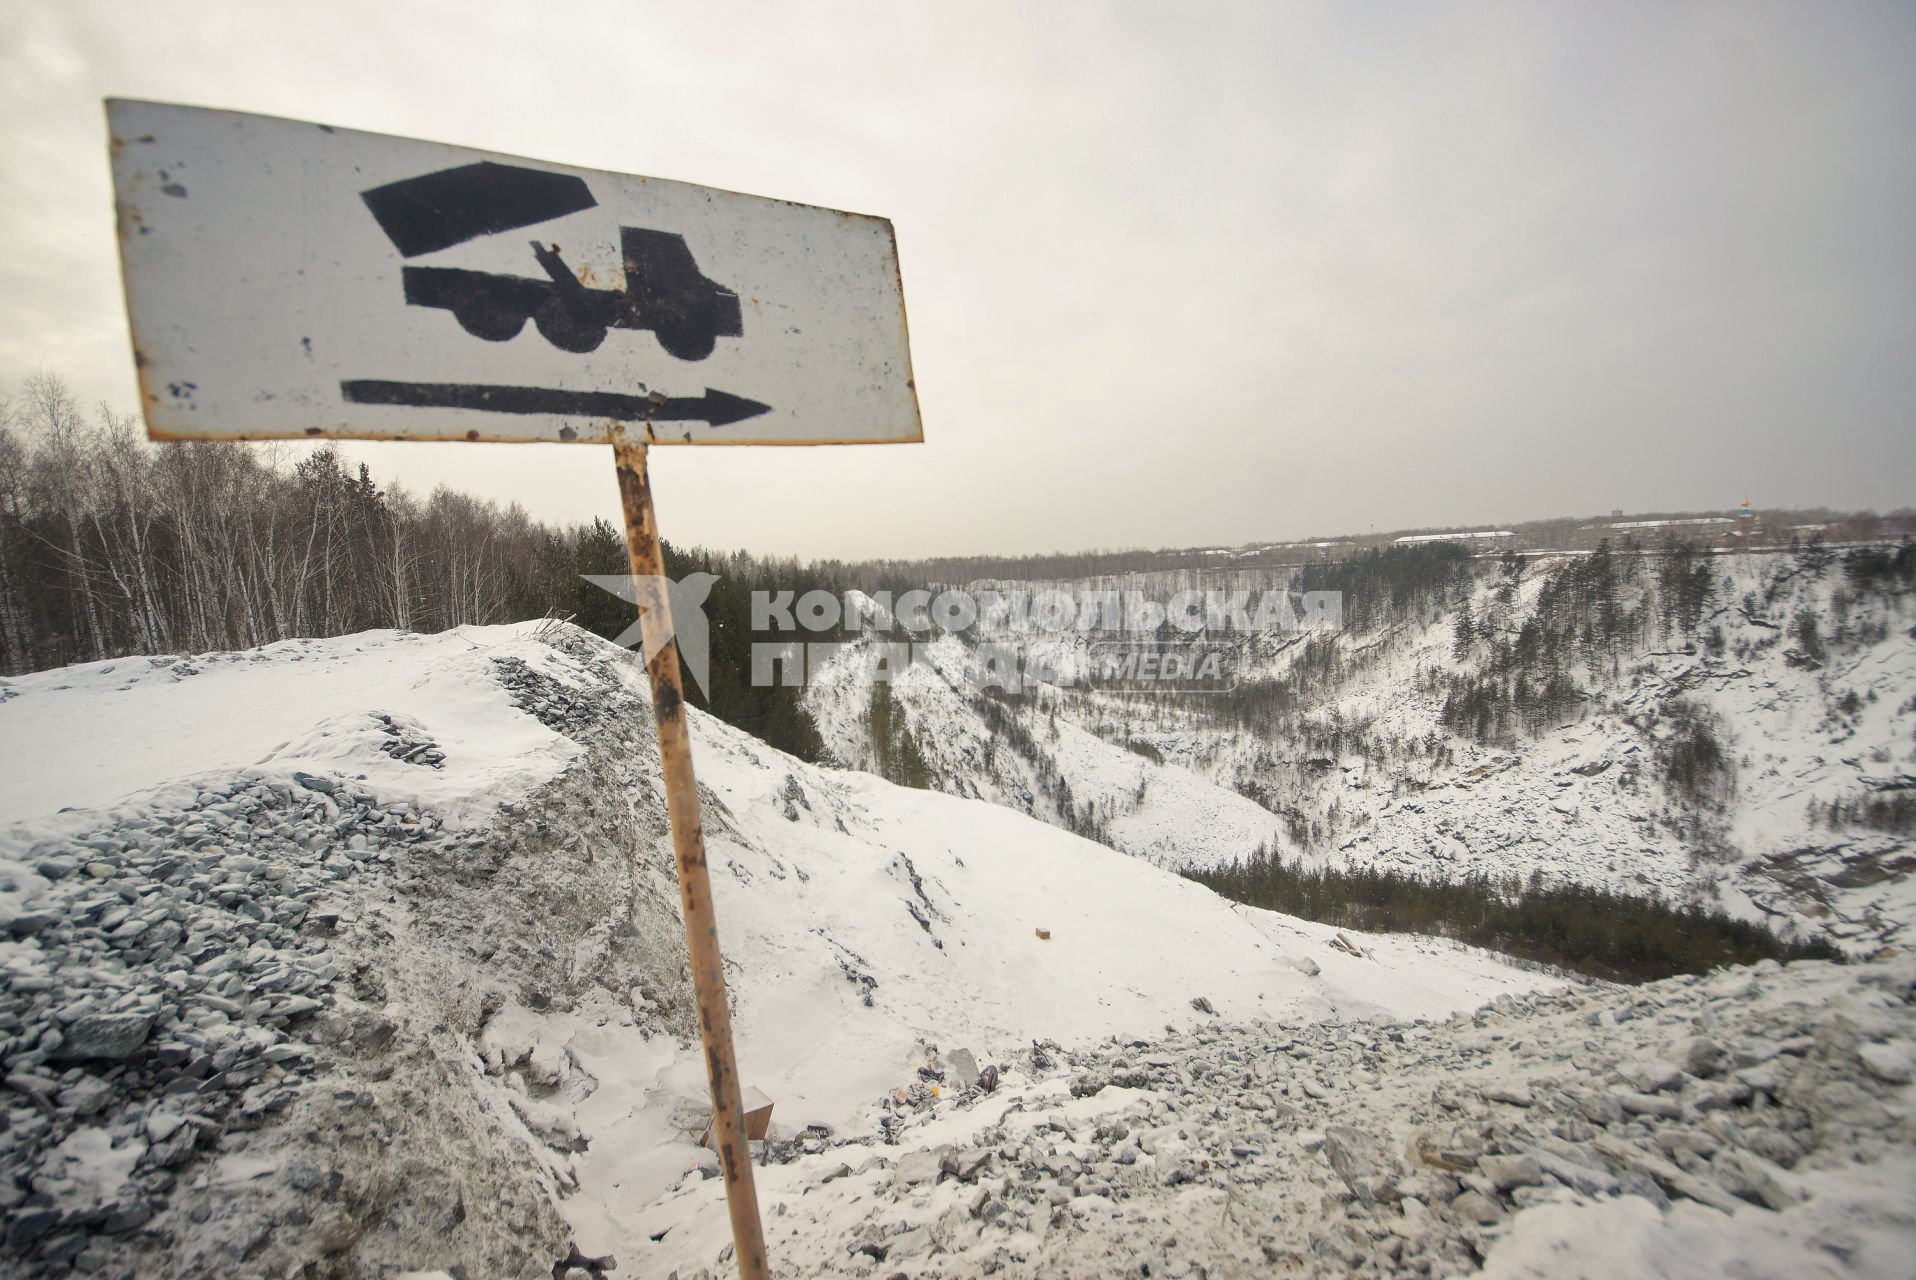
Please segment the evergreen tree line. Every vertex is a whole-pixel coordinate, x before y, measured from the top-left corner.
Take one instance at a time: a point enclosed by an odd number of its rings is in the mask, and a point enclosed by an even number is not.
[[[1885,548],[1856,548],[1844,556],[1843,569],[1846,579],[1853,588],[1887,595],[1906,592],[1916,585],[1916,542],[1907,542],[1893,550]]]
[[[1705,809],[1723,809],[1734,793],[1736,763],[1722,741],[1721,725],[1706,707],[1690,698],[1674,698],[1663,708],[1672,725],[1658,745],[1655,760],[1660,774],[1673,791]]]
[[[1479,608],[1466,597],[1454,615],[1451,657],[1465,669],[1440,677],[1446,693],[1440,721],[1451,733],[1488,743],[1541,732],[1574,716],[1584,696],[1575,674],[1605,672],[1614,680],[1624,659],[1650,646],[1692,639],[1719,586],[1706,556],[1687,543],[1673,544],[1656,557],[1614,553],[1607,539],[1589,556],[1568,560],[1548,573],[1531,608],[1515,623],[1521,561],[1507,556],[1499,582]]]
[[[1900,835],[1916,835],[1916,790],[1896,789],[1831,800],[1827,803],[1809,802],[1810,821],[1834,828],[1858,827]]]
[[[873,753],[870,771],[897,784],[922,789],[931,789],[935,780],[933,770],[924,757],[911,730],[907,716],[895,706],[890,681],[879,680],[872,684],[867,715],[867,727]]]
[[[1374,549],[1343,559],[1305,565],[1299,572],[1299,590],[1342,592],[1342,622],[1346,629],[1362,632],[1384,625],[1426,625],[1440,617],[1460,583],[1467,581],[1471,554],[1462,544],[1447,541]]]
[[[1393,625],[1425,626],[1439,619],[1470,583],[1470,552],[1460,543],[1436,542],[1361,551],[1344,558],[1307,565],[1296,570],[1295,589],[1301,592],[1331,591],[1341,593],[1341,623],[1346,632],[1362,633]],[[1265,734],[1300,708],[1316,704],[1318,693],[1347,679],[1347,648],[1331,635],[1304,636],[1282,675],[1248,676],[1229,692],[1201,702],[1201,713],[1214,721]],[[1341,734],[1315,734],[1304,749],[1335,756],[1342,748]]]
[[[1042,750],[1023,719],[1010,705],[1019,697],[997,688],[986,688],[975,693],[972,704],[990,731],[990,749],[995,751],[1001,744],[1027,765],[1039,796],[1049,801],[1065,829],[1100,843],[1109,843],[1104,816],[1100,814],[1095,799],[1080,806],[1067,782],[1058,771],[1052,754]],[[1056,733],[1056,714],[1053,710],[1048,721],[1050,731]]]
[[[665,563],[668,576],[680,581],[697,572],[715,575],[704,605],[709,635],[709,693],[700,691],[687,681],[687,695],[692,704],[805,761],[819,763],[827,755],[816,725],[802,703],[803,687],[784,683],[785,667],[770,666],[766,683],[754,683],[754,645],[831,641],[834,634],[753,629],[752,592],[791,590],[798,594],[833,581],[811,566],[794,561],[756,558],[744,553],[681,548],[665,544]],[[605,635],[596,619],[581,623]],[[624,555],[623,534],[618,534],[619,555]]]
[[[1807,942],[1785,940],[1763,925],[1736,919],[1720,911],[1574,884],[1545,884],[1540,877],[1474,875],[1452,882],[1404,872],[1356,867],[1305,866],[1261,850],[1251,858],[1209,871],[1186,871],[1186,876],[1237,902],[1340,927],[1373,932],[1407,932],[1438,936],[1608,980],[1635,983],[1761,960],[1840,959],[1840,953],[1821,937]]]

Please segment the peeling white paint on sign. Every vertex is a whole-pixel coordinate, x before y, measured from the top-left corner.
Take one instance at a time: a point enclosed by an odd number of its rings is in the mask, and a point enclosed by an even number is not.
[[[651,178],[601,173],[444,145],[236,113],[114,99],[107,103],[124,275],[148,429],[156,439],[319,437],[605,442],[616,429],[663,444],[907,443],[921,438],[893,229],[887,220]]]

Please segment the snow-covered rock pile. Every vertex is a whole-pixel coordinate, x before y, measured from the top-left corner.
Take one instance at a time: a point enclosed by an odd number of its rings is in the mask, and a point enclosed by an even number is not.
[[[241,778],[203,790],[180,788],[114,815],[110,823],[68,836],[46,835],[0,865],[0,925],[11,942],[0,946],[5,998],[0,1004],[0,1053],[7,1089],[1,1096],[0,1163],[13,1177],[0,1180],[10,1252],[50,1267],[83,1258],[93,1240],[141,1229],[221,1132],[257,1127],[292,1101],[314,1072],[310,1039],[333,1029],[320,1015],[341,972],[325,942],[338,920],[336,887],[424,842],[445,841],[437,820],[402,800],[386,803],[349,783],[296,771],[290,780]]]
[[[518,1118],[485,1116],[424,1042],[459,1010],[435,1008],[411,984],[455,992],[464,981],[422,962],[449,945],[442,936],[411,946],[395,932],[419,921],[433,934],[455,931],[468,962],[482,949],[528,983],[549,979],[538,930],[462,929],[460,876],[501,884],[520,855],[565,874],[565,859],[547,854],[545,819],[518,815],[521,781],[552,770],[485,720],[514,717],[513,696],[594,719],[616,705],[604,692],[568,691],[518,661],[507,691],[480,659],[449,670],[445,641],[372,637],[177,663],[102,664],[8,682],[7,827],[0,831],[0,1203],[5,1216],[0,1275],[352,1274],[462,1224],[467,1194],[487,1197],[460,1256],[511,1274],[564,1257],[566,1230],[553,1205],[553,1174],[508,1144],[538,1142]],[[596,923],[609,914],[590,876],[570,875],[565,890]],[[475,994],[462,1029],[476,1033],[486,1014]],[[109,741],[83,732],[96,717],[116,730]],[[477,815],[463,794],[491,789]],[[260,701],[257,677],[283,696]],[[395,647],[412,660],[383,671]],[[432,909],[416,913],[398,905],[418,897]],[[106,794],[116,803],[62,806]],[[235,770],[222,754],[259,762]]]
[[[607,696],[619,686],[615,680],[608,680],[604,666],[608,656],[578,634],[562,631],[553,638],[574,656],[597,666],[595,686],[591,690],[570,688],[528,665],[523,659],[511,655],[493,658],[497,681],[509,692],[515,705],[555,732],[577,738],[608,717],[622,710],[630,713],[634,708],[633,699]]]
[[[1479,1267],[1503,1275],[1902,1275],[1916,1223],[1909,1079],[1916,1060],[1916,962],[1848,966],[1771,964],[1638,988],[1509,997],[1443,1021],[1220,1026],[1068,1055],[1043,1045],[998,1065],[999,1084],[928,1105],[893,1104],[878,1132],[760,1173],[771,1250],[782,1275],[977,1276],[1456,1275]],[[717,1184],[694,1181],[645,1216],[660,1242],[642,1265],[683,1277],[724,1274],[725,1221]],[[1695,1237],[1718,1255],[1670,1256],[1671,1241]]]

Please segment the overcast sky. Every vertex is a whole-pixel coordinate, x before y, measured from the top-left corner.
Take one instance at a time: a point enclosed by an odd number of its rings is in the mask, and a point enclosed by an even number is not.
[[[100,100],[110,94],[250,110],[888,215],[897,228],[926,440],[915,446],[660,451],[653,468],[667,537],[800,555],[887,555],[1197,544],[1626,510],[1811,504],[1888,508],[1916,503],[1916,4],[1897,3],[1135,4],[434,4],[332,0],[323,5],[13,0],[0,50],[0,386],[40,367],[63,375],[86,400],[134,408]],[[443,482],[565,521],[616,512],[610,456],[603,446],[348,445],[382,477],[421,491]]]

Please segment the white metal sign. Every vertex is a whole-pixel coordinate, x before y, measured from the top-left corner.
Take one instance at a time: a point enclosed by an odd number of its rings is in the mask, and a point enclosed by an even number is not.
[[[114,99],[108,106],[123,269],[147,424],[156,439],[323,437],[606,442],[616,429],[659,444],[795,444],[907,442],[921,439],[895,244],[888,220],[644,177],[607,174],[438,144],[237,113]]]

